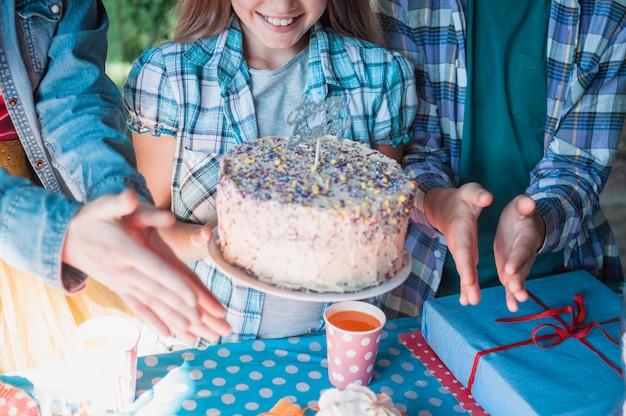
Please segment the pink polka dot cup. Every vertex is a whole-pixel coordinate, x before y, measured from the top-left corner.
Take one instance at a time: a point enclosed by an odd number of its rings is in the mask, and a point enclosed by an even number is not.
[[[326,335],[329,379],[332,385],[342,390],[352,383],[364,386],[368,386],[371,381],[383,327],[387,321],[383,312],[375,306],[366,302],[358,301],[344,301],[332,305],[324,312],[324,319],[326,323]]]

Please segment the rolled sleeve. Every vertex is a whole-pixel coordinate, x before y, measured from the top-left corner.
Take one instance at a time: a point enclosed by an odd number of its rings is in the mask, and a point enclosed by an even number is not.
[[[381,103],[375,115],[375,119],[372,140],[376,145],[391,144],[395,147],[401,144],[407,144],[413,136],[413,127],[417,106],[417,97],[414,74],[414,69],[411,63],[399,54],[394,52],[392,58],[387,67]]]
[[[129,128],[133,131],[139,133],[149,133],[155,136],[167,135],[175,137],[177,132],[179,107],[168,77],[161,49],[151,49],[143,53],[134,63],[124,87],[124,103],[130,115]]]

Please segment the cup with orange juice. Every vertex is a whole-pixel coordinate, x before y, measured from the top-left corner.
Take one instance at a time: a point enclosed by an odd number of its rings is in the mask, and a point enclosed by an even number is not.
[[[333,304],[324,312],[324,319],[326,323],[326,336],[329,378],[331,383],[336,387],[342,389],[352,383],[364,386],[368,386],[371,381],[383,327],[387,320],[382,310],[369,303],[361,301],[346,301]]]
[[[87,320],[78,327],[76,334],[79,356],[82,367],[85,392],[89,405],[99,414],[124,414],[130,407],[135,397],[137,362],[137,348],[140,335],[140,331],[137,325],[129,319],[117,316],[105,316]]]

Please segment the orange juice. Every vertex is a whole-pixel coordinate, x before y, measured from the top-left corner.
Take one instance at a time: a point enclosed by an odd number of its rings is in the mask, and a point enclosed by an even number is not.
[[[369,331],[379,327],[382,323],[375,317],[366,313],[358,311],[340,311],[331,315],[327,318],[330,323],[336,327],[344,330],[360,332],[365,331]]]

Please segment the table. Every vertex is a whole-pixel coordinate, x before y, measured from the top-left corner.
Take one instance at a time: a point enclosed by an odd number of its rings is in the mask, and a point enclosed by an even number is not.
[[[321,391],[333,387],[328,380],[325,341],[325,334],[270,340],[259,340],[213,346],[204,350],[190,349],[163,354],[140,357],[138,362],[137,399],[145,403],[136,414],[141,416],[180,415],[204,416],[227,415],[255,415],[270,410],[280,398],[287,398],[303,407],[316,404]],[[370,388],[377,393],[384,392],[390,396],[398,409],[405,412],[408,416],[453,415],[468,414],[455,398],[399,340],[399,334],[420,330],[420,318],[403,318],[388,321],[383,332],[373,379]]]

